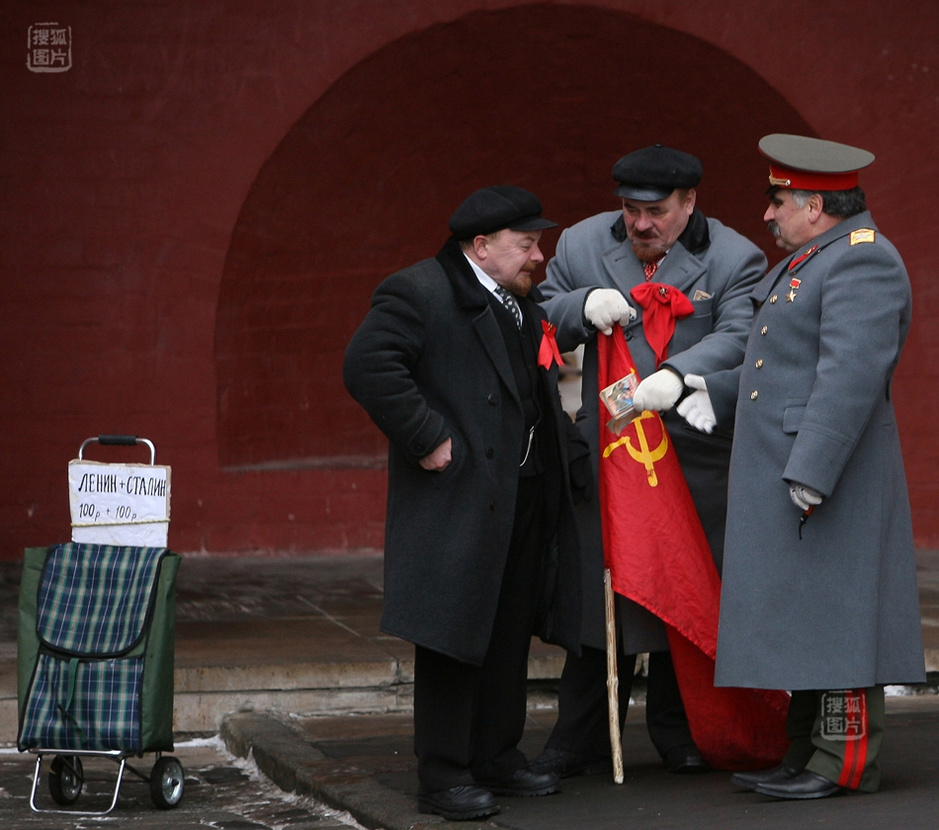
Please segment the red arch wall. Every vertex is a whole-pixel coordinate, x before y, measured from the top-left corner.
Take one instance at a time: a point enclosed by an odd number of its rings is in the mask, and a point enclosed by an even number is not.
[[[939,167],[934,148],[939,81],[931,71],[939,22],[935,6],[898,1],[887,14],[876,0],[736,2],[648,6],[632,0],[526,4],[504,0],[413,0],[405,5],[351,0],[338,5],[252,0],[118,4],[45,4],[42,16],[71,26],[73,67],[64,73],[36,74],[26,67],[26,33],[38,13],[33,3],[8,0],[0,26],[0,92],[7,115],[0,130],[4,200],[0,202],[0,305],[3,309],[0,418],[0,557],[17,557],[22,547],[68,538],[64,467],[83,438],[101,432],[136,432],[156,440],[159,461],[174,466],[172,545],[181,550],[348,550],[382,545],[384,472],[352,465],[343,456],[380,454],[382,441],[342,393],[336,373],[344,339],[364,313],[367,294],[385,272],[436,251],[449,210],[472,187],[510,179],[537,190],[555,218],[565,224],[606,206],[611,161],[630,147],[660,140],[695,150],[706,163],[701,205],[762,243],[763,171],[754,144],[764,131],[804,130],[867,147],[879,156],[863,182],[877,221],[905,255],[917,291],[914,329],[895,385],[920,545],[939,545],[938,449],[930,416],[936,396],[936,338],[928,325],[937,305],[928,185]]]
[[[469,192],[492,183],[517,183],[537,191],[551,216],[563,224],[615,206],[611,174],[612,162],[631,148],[659,142],[688,149],[703,159],[706,171],[700,201],[706,211],[770,244],[761,223],[763,164],[753,149],[760,136],[774,129],[803,133],[812,129],[754,72],[702,40],[631,16],[597,8],[540,6],[470,13],[456,23],[436,25],[396,40],[350,70],[297,121],[262,168],[246,200],[233,235],[220,290],[216,346],[219,393],[219,451],[222,465],[324,465],[385,456],[385,441],[344,391],[340,377],[343,348],[363,315],[376,284],[391,271],[436,252],[445,238],[447,217]],[[730,134],[699,129],[703,119],[738,125]],[[734,96],[714,96],[713,87],[734,87]],[[619,46],[627,41],[637,45],[625,56]],[[664,52],[676,57],[662,65],[656,58]],[[549,256],[557,235],[548,235]]]

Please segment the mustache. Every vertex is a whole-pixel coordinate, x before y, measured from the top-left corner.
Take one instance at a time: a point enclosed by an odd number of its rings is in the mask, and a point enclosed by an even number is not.
[[[775,220],[772,220],[767,223],[767,229],[773,236],[778,238],[781,234],[780,228],[778,224]]]

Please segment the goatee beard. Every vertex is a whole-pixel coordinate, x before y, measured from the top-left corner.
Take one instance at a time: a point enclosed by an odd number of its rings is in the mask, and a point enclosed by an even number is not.
[[[632,239],[631,242],[634,252],[638,259],[643,262],[651,262],[657,260],[662,256],[664,252],[660,246],[646,242],[642,240]]]
[[[533,284],[532,279],[535,268],[530,269],[526,268],[521,271],[518,276],[514,279],[510,285],[506,286],[507,290],[515,296],[524,297],[528,295]]]

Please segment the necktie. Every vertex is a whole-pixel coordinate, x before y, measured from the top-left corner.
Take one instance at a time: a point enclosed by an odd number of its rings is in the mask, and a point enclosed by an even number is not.
[[[661,258],[657,259],[657,260],[645,262],[643,266],[645,278],[649,282],[656,272]]]
[[[503,287],[497,285],[496,293],[506,308],[511,314],[519,330],[522,325],[521,312],[515,297]]]

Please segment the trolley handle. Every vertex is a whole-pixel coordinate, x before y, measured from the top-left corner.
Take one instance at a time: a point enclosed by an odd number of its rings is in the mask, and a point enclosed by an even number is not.
[[[103,446],[134,446],[140,444],[145,444],[150,449],[150,463],[152,467],[155,463],[155,446],[151,440],[133,435],[109,435],[105,434],[83,440],[78,452],[78,460],[83,460],[83,452],[88,445],[92,443],[97,443]]]

